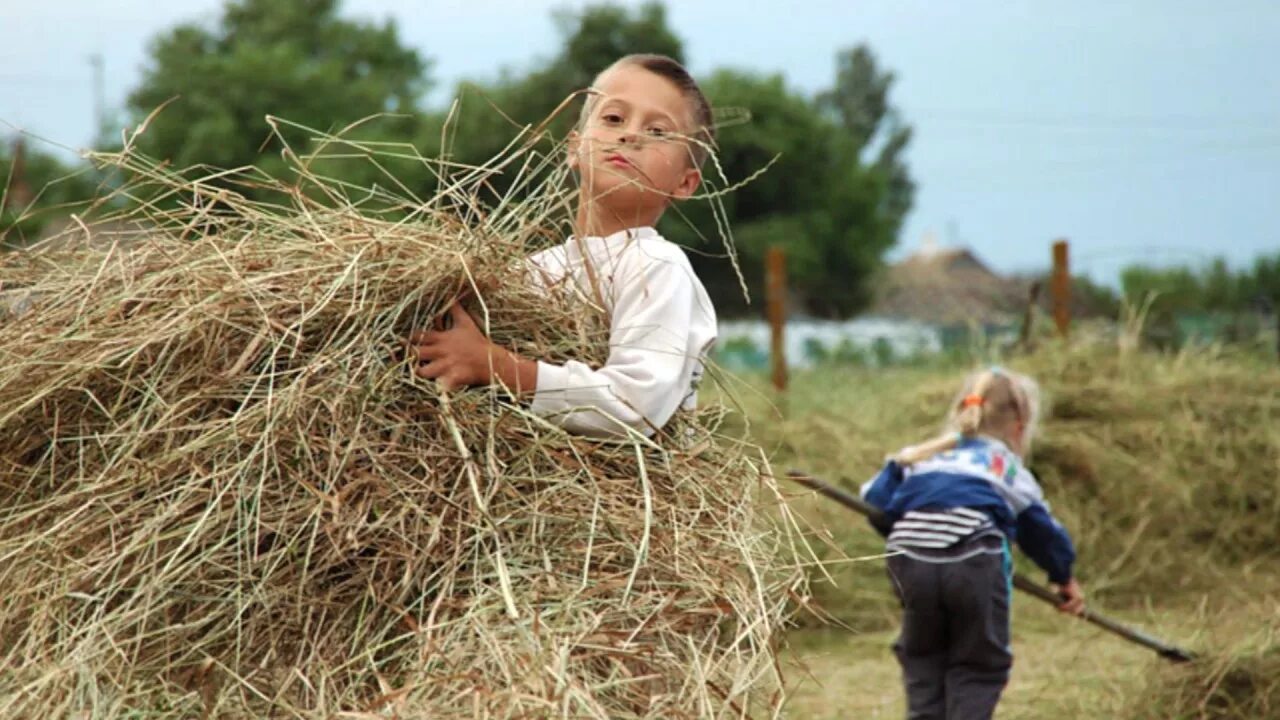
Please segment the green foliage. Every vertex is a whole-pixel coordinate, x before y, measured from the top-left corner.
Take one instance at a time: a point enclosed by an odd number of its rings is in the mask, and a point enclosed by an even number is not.
[[[1251,268],[1233,272],[1221,257],[1201,269],[1188,267],[1154,268],[1138,265],[1128,267],[1122,273],[1121,280],[1124,296],[1131,301],[1140,301],[1149,295],[1155,295],[1154,306],[1171,310],[1236,311],[1256,308],[1269,302],[1273,306],[1280,303],[1280,253],[1258,257]]]
[[[1086,276],[1073,276],[1071,285],[1073,316],[1080,317],[1093,317],[1113,320],[1119,317],[1122,304],[1121,296],[1110,287],[1098,283]]]
[[[805,311],[821,317],[845,317],[858,311],[870,301],[870,280],[884,253],[896,240],[897,230],[910,203],[908,190],[897,200],[891,200],[894,176],[884,168],[902,168],[893,161],[884,166],[861,163],[863,137],[823,111],[821,103],[787,88],[782,76],[762,76],[722,69],[702,84],[714,107],[744,108],[751,113],[751,122],[721,131],[718,158],[729,183],[740,181],[774,161],[768,172],[723,198],[749,294],[757,308],[763,293],[763,262],[768,246],[777,244],[786,248],[788,279]],[[716,251],[710,205],[696,202],[683,210],[687,220],[669,216],[663,227],[664,234],[705,253],[694,257],[694,264],[722,314],[732,316],[750,312],[735,275]],[[721,184],[710,166],[704,171],[713,186]]]
[[[678,60],[683,58],[682,43],[667,26],[664,5],[652,1],[632,10],[610,5],[589,6],[578,12],[558,11],[554,18],[562,39],[560,53],[520,75],[505,69],[498,79],[486,82],[470,80],[460,83],[455,92],[457,107],[430,115],[420,128],[417,144],[429,157],[443,152],[463,164],[478,165],[500,153],[523,127],[538,125],[554,114],[548,133],[551,138],[562,140],[573,127],[581,103],[565,103],[590,85],[596,74],[624,55],[643,52],[666,54]],[[502,192],[511,179],[497,176],[494,180],[495,191]],[[543,150],[554,150],[549,142]]]
[[[50,220],[82,208],[93,195],[99,179],[87,166],[76,166],[62,161],[52,154],[26,147],[21,179],[15,176],[14,151],[7,143],[0,146],[0,247],[22,246],[34,241]]]
[[[888,95],[895,78],[893,73],[880,71],[869,48],[861,45],[838,54],[835,87],[819,96],[820,106],[834,113],[852,142],[859,157],[865,159],[884,180],[885,186],[882,211],[895,220],[894,228],[895,234],[902,219],[910,209],[915,187],[902,156],[911,138],[911,128],[903,123],[889,103]],[[873,160],[868,157],[876,140],[880,141]]]
[[[807,288],[824,273],[824,256],[838,240],[830,231],[831,219],[827,210],[832,178],[843,170],[840,160],[829,152],[840,143],[836,128],[817,113],[809,100],[787,88],[781,76],[759,76],[723,69],[701,83],[714,107],[742,107],[751,111],[751,122],[721,131],[717,159],[730,183],[740,180],[775,161],[769,171],[721,199],[736,242],[736,248],[750,295],[758,307],[763,295],[763,263],[769,245],[780,244],[786,248],[789,280],[794,287]],[[693,202],[669,213],[663,224],[663,234],[695,250],[692,261],[722,315],[740,315],[749,311],[737,278],[723,257],[710,202]],[[710,162],[704,170],[708,182],[703,190],[723,186]]]
[[[227,4],[216,27],[183,24],[155,38],[141,84],[129,95],[128,106],[137,122],[164,106],[138,141],[142,151],[180,167],[204,164],[225,168],[255,165],[278,171],[284,162],[274,152],[260,152],[271,133],[265,117],[271,115],[317,130],[337,132],[350,123],[382,113],[408,113],[376,123],[376,129],[356,134],[361,140],[381,136],[405,141],[411,136],[420,97],[427,87],[427,64],[414,50],[402,45],[394,22],[377,25],[340,19],[337,0],[236,0]],[[309,137],[305,131],[284,127],[281,134],[299,153],[306,153]]]
[[[1280,309],[1280,253],[1258,257],[1251,268],[1233,271],[1221,257],[1201,268],[1182,267],[1158,268],[1137,265],[1126,268],[1121,275],[1122,292],[1127,302],[1136,305],[1150,302],[1146,324],[1146,337],[1158,344],[1168,346],[1194,339],[1246,340],[1258,336],[1258,315],[1270,315]]]
[[[901,156],[911,132],[897,121],[886,100],[893,75],[878,71],[870,51],[860,46],[838,56],[835,86],[815,99],[789,89],[781,76],[761,76],[727,70],[715,73],[702,84],[714,107],[748,109],[752,122],[722,131],[718,158],[730,183],[740,181],[777,159],[768,172],[725,198],[725,208],[735,234],[742,269],[751,298],[762,298],[764,254],[771,244],[786,248],[788,279],[803,310],[820,317],[847,317],[869,303],[871,279],[887,250],[894,244],[914,190]],[[745,314],[749,309],[725,263],[709,256],[693,262],[723,315]],[[702,233],[711,227],[708,208],[694,208],[688,214]],[[674,223],[668,222],[663,232],[690,244]]]

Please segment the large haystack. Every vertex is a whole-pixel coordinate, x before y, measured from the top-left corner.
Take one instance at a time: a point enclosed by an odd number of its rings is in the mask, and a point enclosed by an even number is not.
[[[527,717],[734,717],[772,713],[781,687],[772,651],[797,564],[779,560],[779,537],[754,510],[753,499],[776,495],[755,451],[717,436],[719,410],[679,418],[659,437],[599,442],[568,436],[495,389],[445,395],[413,375],[398,351],[409,331],[430,324],[462,290],[477,293],[471,308],[494,337],[536,357],[602,360],[607,349],[603,318],[569,299],[549,299],[525,282],[520,257],[564,230],[548,222],[565,197],[547,189],[490,213],[476,212],[475,193],[486,173],[475,170],[432,199],[379,214],[353,207],[340,190],[306,176],[294,186],[259,177],[211,183],[177,177],[127,157],[116,159],[148,180],[134,195],[169,196],[134,216],[157,229],[126,247],[43,248],[0,260],[0,290],[21,289],[25,312],[0,322],[0,676],[0,717]],[[241,181],[270,201],[250,202],[237,192]],[[523,176],[538,177],[537,157],[526,155]]]

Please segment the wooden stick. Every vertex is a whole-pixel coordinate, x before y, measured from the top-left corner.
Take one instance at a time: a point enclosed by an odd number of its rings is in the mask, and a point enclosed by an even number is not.
[[[784,339],[786,316],[786,280],[784,251],[779,246],[770,246],[766,258],[766,297],[767,313],[771,331],[771,348],[770,355],[772,370],[772,381],[776,390],[785,391],[787,384],[787,368]]]
[[[1194,654],[1164,642],[1133,628],[1126,626],[1099,613],[1086,609],[1078,616],[1082,619],[1130,641],[1156,651],[1161,657],[1174,662],[1186,662],[1194,659]],[[887,518],[882,511],[855,495],[808,474],[793,470],[787,473],[788,478],[817,492],[865,516],[876,525],[887,524]],[[1014,573],[1012,583],[1015,588],[1056,607],[1064,600],[1061,596],[1018,573]]]

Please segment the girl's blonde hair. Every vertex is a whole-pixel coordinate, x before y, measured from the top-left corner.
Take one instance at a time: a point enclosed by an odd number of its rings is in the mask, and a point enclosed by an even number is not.
[[[955,448],[962,440],[980,435],[986,435],[1009,443],[1012,429],[1021,425],[1019,454],[1026,455],[1037,428],[1040,412],[1040,394],[1038,385],[1030,377],[1001,368],[996,367],[969,375],[949,409],[945,433],[937,438],[903,450],[891,458],[900,465],[908,466]]]

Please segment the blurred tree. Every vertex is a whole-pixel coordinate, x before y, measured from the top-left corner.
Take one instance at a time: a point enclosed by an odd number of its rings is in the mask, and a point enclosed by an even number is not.
[[[1240,308],[1248,302],[1247,296],[1250,277],[1242,273],[1238,274],[1231,271],[1223,258],[1216,258],[1201,275],[1199,280],[1204,308],[1214,310],[1228,310]]]
[[[599,71],[624,55],[641,52],[663,54],[684,63],[683,44],[667,25],[665,8],[661,2],[646,2],[632,14],[621,8],[606,4],[588,7],[579,13],[561,11],[555,14],[556,23],[565,39],[565,47],[551,67],[569,90],[586,87]]]
[[[552,58],[519,75],[504,69],[496,81],[465,81],[459,84],[454,94],[459,103],[454,114],[438,113],[423,127],[417,143],[429,157],[445,151],[453,158],[468,165],[478,165],[501,153],[522,126],[540,124],[574,94],[588,87],[596,74],[624,55],[635,53],[661,53],[682,61],[683,45],[667,25],[665,7],[659,2],[648,2],[632,10],[608,4],[589,6],[579,11],[561,10],[553,14],[561,39],[561,50]],[[572,127],[581,103],[572,103],[552,121],[550,138],[562,139]],[[504,178],[495,178],[495,188],[504,190]]]
[[[33,149],[20,137],[10,142],[0,143],[0,247],[7,248],[28,244],[36,239],[49,220],[82,208],[93,195],[99,179],[87,165],[66,163],[52,154]]]
[[[1250,280],[1251,284],[1246,298],[1248,302],[1274,313],[1280,314],[1280,252],[1270,255],[1264,255],[1257,258],[1250,273]]]
[[[1146,338],[1161,347],[1171,347],[1177,344],[1179,337],[1177,320],[1180,315],[1205,310],[1203,289],[1195,273],[1189,268],[1183,267],[1159,269],[1142,266],[1129,266],[1121,272],[1121,288],[1126,301],[1136,308],[1149,305],[1143,330]]]
[[[1084,275],[1074,275],[1071,282],[1072,315],[1080,317],[1093,317],[1113,320],[1118,319],[1122,305],[1120,294],[1110,287],[1098,283]],[[1042,288],[1042,305],[1047,309],[1051,302]]]
[[[1136,265],[1125,268],[1121,274],[1121,287],[1126,300],[1139,303],[1154,295],[1153,302],[1163,309],[1173,310],[1205,308],[1203,288],[1199,279],[1193,270],[1187,267],[1158,268]]]
[[[781,76],[763,77],[735,71],[718,71],[702,84],[714,107],[743,107],[751,113],[751,123],[723,130],[719,142],[719,159],[730,183],[752,175],[776,156],[778,160],[769,172],[725,198],[725,207],[736,237],[742,270],[752,297],[761,298],[764,251],[771,243],[786,246],[790,283],[803,311],[822,317],[847,317],[869,304],[874,277],[885,253],[895,242],[905,214],[910,209],[914,187],[902,156],[911,134],[889,107],[887,97],[893,75],[878,72],[869,49],[858,47],[838,55],[835,87],[813,99],[787,89]],[[708,258],[694,261],[722,313],[732,316],[749,311],[726,263]],[[692,245],[689,235],[669,221],[663,231]],[[691,210],[697,228],[713,228],[705,208],[700,216]]]
[[[769,171],[721,199],[733,232],[741,269],[756,308],[762,307],[764,253],[771,244],[779,244],[786,248],[788,278],[800,310],[827,317],[849,316],[870,301],[870,282],[884,252],[894,243],[897,220],[883,213],[884,177],[858,161],[856,143],[809,98],[787,88],[781,76],[762,76],[722,69],[701,83],[713,106],[746,108],[751,114],[751,122],[722,129],[717,157],[730,184],[751,175],[778,157]],[[688,204],[664,218],[663,233],[694,250],[692,261],[722,315],[733,316],[750,312],[716,234],[709,202]],[[704,167],[708,190],[725,186],[713,166]]]
[[[1251,268],[1233,271],[1221,257],[1200,268],[1184,267],[1158,268],[1136,265],[1123,269],[1121,277],[1122,291],[1126,301],[1135,305],[1152,299],[1145,329],[1147,337],[1159,344],[1172,345],[1185,335],[1179,324],[1239,326],[1220,338],[1226,339],[1247,339],[1257,331],[1258,314],[1270,314],[1280,310],[1280,253],[1256,257]]]
[[[884,181],[885,187],[881,211],[893,221],[895,234],[913,202],[914,186],[905,163],[904,152],[910,141],[912,132],[889,103],[888,96],[895,79],[894,73],[879,70],[873,54],[865,44],[840,52],[837,58],[836,82],[833,88],[819,96],[819,104],[829,112],[834,113],[854,144],[859,160],[869,164]]]
[[[410,114],[384,120],[355,138],[385,137],[406,140],[412,136],[418,102],[428,85],[426,60],[401,43],[395,24],[390,20],[378,25],[339,18],[337,0],[231,0],[214,28],[185,23],[153,39],[141,84],[128,97],[128,107],[136,123],[172,100],[153,120],[139,141],[140,149],[157,159],[168,160],[180,168],[201,164],[230,168],[256,164],[278,170],[279,154],[261,151],[270,133],[264,117],[270,114],[321,131],[338,131],[350,123],[381,113]],[[282,134],[300,155],[308,152],[308,133],[287,127]]]

